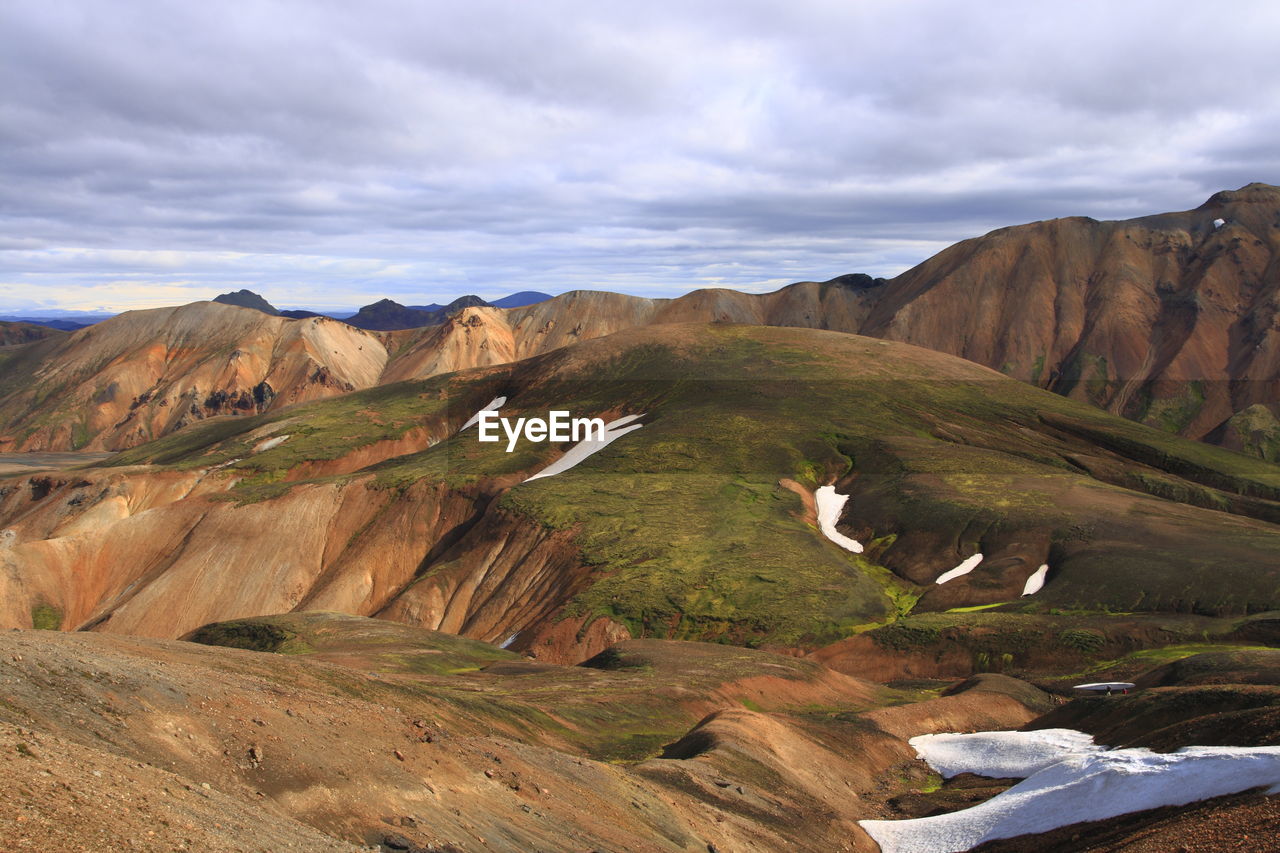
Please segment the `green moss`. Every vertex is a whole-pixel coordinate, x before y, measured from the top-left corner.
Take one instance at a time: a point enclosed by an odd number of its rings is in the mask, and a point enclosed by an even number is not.
[[[899,651],[908,651],[925,648],[938,642],[942,633],[935,626],[898,622],[872,631],[871,636],[878,646]]]
[[[89,430],[87,424],[79,420],[72,423],[71,448],[74,451],[78,451],[85,447],[93,438],[93,434]]]
[[[32,607],[31,612],[32,627],[41,630],[60,630],[63,620],[63,614],[60,609],[48,603],[42,602]]]
[[[943,784],[943,779],[941,775],[935,772],[930,772],[923,783],[917,787],[917,792],[924,794],[928,794],[940,790]]]
[[[1029,379],[1032,384],[1039,385],[1043,377],[1046,360],[1046,354],[1040,354],[1034,359]]]
[[[963,607],[950,608],[945,612],[949,613],[969,613],[989,610],[1004,606],[1011,602],[997,602],[993,603]]]
[[[1099,631],[1091,629],[1068,629],[1061,632],[1058,636],[1058,641],[1061,645],[1079,652],[1088,654],[1100,651],[1106,643],[1106,637]]]
[[[188,637],[189,641],[207,645],[232,647],[254,651],[287,654],[305,654],[312,650],[305,642],[299,641],[297,633],[267,619],[251,619],[211,624],[195,630]]]
[[[1255,404],[1235,414],[1228,422],[1229,430],[1238,437],[1242,451],[1270,462],[1280,461],[1280,422],[1268,407],[1261,404]]]
[[[1182,385],[1181,393],[1175,396],[1153,401],[1144,422],[1155,425],[1168,432],[1180,433],[1193,423],[1201,411],[1206,400],[1203,382],[1194,379]]]

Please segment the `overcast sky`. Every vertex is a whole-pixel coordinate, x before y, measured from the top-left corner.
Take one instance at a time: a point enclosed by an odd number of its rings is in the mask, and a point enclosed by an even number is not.
[[[1143,2],[714,2],[283,0],[272,2],[4,0],[0,4],[0,312],[63,308],[116,310],[188,302],[247,286],[283,307],[353,307],[384,296],[415,305],[473,292],[490,299],[516,290],[608,289],[664,297],[711,285],[758,291],[849,272],[895,275],[951,243],[1008,224],[1066,215],[1118,218],[1197,206],[1214,191],[1257,180],[1280,184],[1279,5],[1273,3]]]

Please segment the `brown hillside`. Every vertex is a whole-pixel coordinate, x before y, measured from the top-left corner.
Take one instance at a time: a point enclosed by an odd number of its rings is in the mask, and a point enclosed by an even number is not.
[[[377,382],[388,357],[379,337],[326,318],[287,320],[245,308],[214,303],[194,303],[183,307],[129,312],[68,335],[43,341],[11,357],[0,380],[0,449],[21,450],[44,449],[122,449],[169,433],[195,420],[223,414],[248,414],[367,387]]]

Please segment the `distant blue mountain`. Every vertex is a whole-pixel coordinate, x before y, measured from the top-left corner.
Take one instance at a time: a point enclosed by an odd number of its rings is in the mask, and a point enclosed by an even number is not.
[[[551,295],[545,293],[533,291],[521,291],[497,300],[489,301],[489,305],[500,308],[510,308],[527,306],[551,299]]]
[[[107,313],[91,312],[60,311],[36,314],[17,314],[0,316],[0,321],[13,322],[22,322],[67,331],[74,331],[102,321],[116,315]]]
[[[258,310],[268,314],[294,319],[318,316],[328,316],[362,328],[382,330],[411,328],[442,323],[452,314],[468,306],[490,306],[500,308],[514,308],[535,304],[553,298],[549,294],[533,291],[517,292],[493,301],[486,301],[472,295],[461,297],[449,303],[405,306],[386,300],[366,306],[355,313],[319,313],[300,309],[279,310],[258,294],[247,289],[216,296],[213,301]],[[0,321],[23,322],[66,331],[74,331],[112,317],[113,313],[49,309],[25,314],[0,315]]]

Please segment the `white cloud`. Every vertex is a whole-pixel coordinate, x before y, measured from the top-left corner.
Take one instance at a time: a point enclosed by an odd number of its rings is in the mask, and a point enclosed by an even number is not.
[[[546,3],[262,0],[227,7],[142,0],[12,0],[0,9],[0,309],[25,301],[117,298],[106,284],[126,276],[156,303],[187,293],[177,280],[215,292],[245,286],[301,304],[359,304],[386,295],[426,303],[470,292],[493,297],[514,289],[612,287],[669,295],[707,284],[757,289],[790,276],[821,279],[845,272],[896,273],[951,241],[1019,221],[1074,214],[1120,217],[1193,206],[1218,189],[1280,179],[1280,84],[1269,60],[1280,14],[1268,2],[1236,3],[1228,14],[1205,3],[956,4],[940,2],[740,2],[607,4],[550,0]]]

